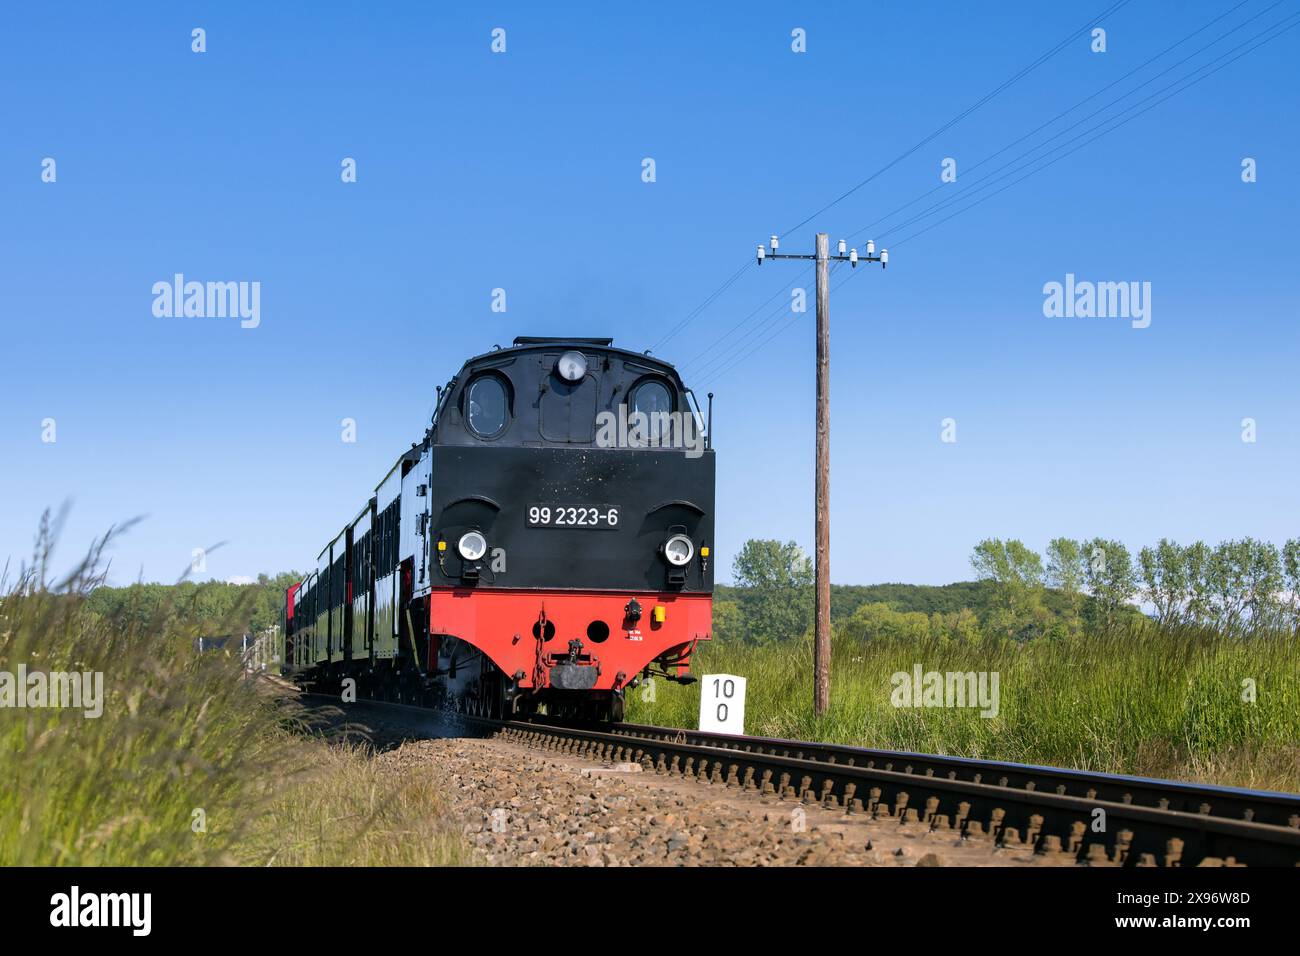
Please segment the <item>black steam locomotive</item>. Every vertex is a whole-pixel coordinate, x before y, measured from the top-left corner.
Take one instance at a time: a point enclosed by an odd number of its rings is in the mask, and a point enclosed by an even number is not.
[[[296,679],[326,688],[352,677],[368,697],[451,706],[481,716],[531,713],[621,719],[624,692],[649,674],[687,682],[692,649],[710,636],[715,461],[704,412],[672,366],[648,355],[620,349],[604,338],[517,338],[512,346],[471,358],[439,393],[433,420],[422,441],[400,456],[359,511],[319,553],[315,571],[286,592],[283,660]]]

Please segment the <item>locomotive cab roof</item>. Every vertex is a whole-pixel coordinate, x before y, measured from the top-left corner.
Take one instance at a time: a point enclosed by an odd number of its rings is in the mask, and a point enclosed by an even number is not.
[[[618,357],[638,364],[649,366],[674,379],[680,388],[685,386],[672,363],[651,355],[648,350],[639,352],[614,346],[614,339],[610,337],[576,337],[516,336],[511,346],[497,347],[467,360],[453,381],[464,381],[464,373],[492,363],[495,359],[522,354],[573,351],[588,353],[597,353],[610,358]]]
[[[510,346],[497,348],[468,359],[443,390],[429,438],[436,442],[458,444],[594,444],[597,414],[616,410],[620,404],[648,407],[681,415],[700,415],[691,393],[673,365],[648,353],[617,348],[612,337],[556,337],[518,336]]]
[[[553,337],[517,336],[513,342],[513,346],[539,345],[576,344],[603,347],[611,346],[614,341],[612,337]]]

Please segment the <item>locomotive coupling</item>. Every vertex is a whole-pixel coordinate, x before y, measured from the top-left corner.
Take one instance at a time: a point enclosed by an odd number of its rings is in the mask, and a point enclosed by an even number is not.
[[[551,687],[562,690],[590,690],[594,688],[600,673],[599,662],[593,657],[584,655],[584,644],[581,639],[576,638],[569,641],[567,653],[555,655],[542,662],[549,665],[549,683]]]

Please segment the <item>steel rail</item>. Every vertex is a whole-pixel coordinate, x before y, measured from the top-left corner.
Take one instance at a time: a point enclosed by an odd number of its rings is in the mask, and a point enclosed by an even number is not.
[[[825,763],[844,763],[925,776],[939,776],[976,782],[996,782],[999,786],[1044,791],[1079,797],[1289,827],[1300,827],[1300,795],[992,760],[808,742],[788,739],[730,735],[634,724],[608,725],[612,732],[638,738],[670,736],[683,737],[688,742],[726,749],[794,756]]]

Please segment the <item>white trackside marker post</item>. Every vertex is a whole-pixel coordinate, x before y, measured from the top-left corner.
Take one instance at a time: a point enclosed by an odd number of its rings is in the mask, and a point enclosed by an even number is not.
[[[701,680],[701,697],[699,723],[699,731],[744,735],[744,710],[747,678],[732,675],[716,674],[703,676]]]

